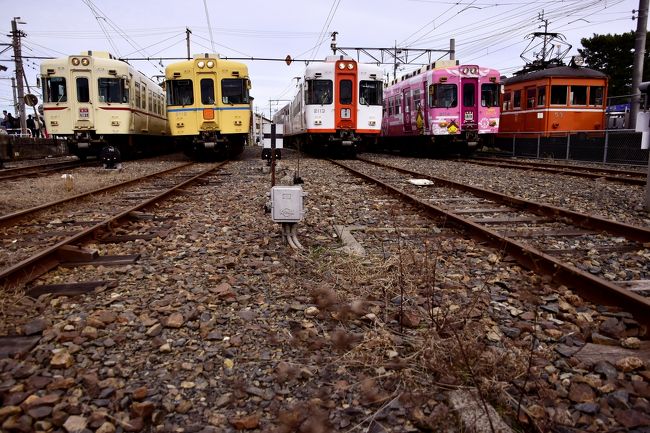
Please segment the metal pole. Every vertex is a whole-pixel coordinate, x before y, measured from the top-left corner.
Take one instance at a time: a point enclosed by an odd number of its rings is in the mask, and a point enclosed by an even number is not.
[[[608,147],[609,136],[609,132],[607,129],[605,132],[604,152],[603,159],[603,163],[606,163],[607,161]]]
[[[270,186],[274,187],[275,185],[275,165],[276,161],[275,157],[276,141],[276,124],[272,123],[271,124],[271,179],[272,185]]]
[[[186,27],[186,34],[187,52],[187,60],[189,60],[191,59],[190,48],[190,34],[192,33],[190,29]]]
[[[512,146],[512,155],[514,158],[516,154],[515,150],[516,142],[516,137],[517,136],[513,135]]]
[[[25,107],[24,94],[23,79],[24,73],[22,61],[21,41],[21,37],[25,36],[24,32],[18,30],[17,25],[20,17],[15,17],[12,21],[12,32],[14,53],[16,81],[18,96],[18,115],[20,120],[21,134],[26,134],[26,122]]]
[[[569,160],[570,152],[570,133],[567,133],[567,141],[566,158],[564,158],[568,161]]]
[[[632,76],[632,95],[630,111],[630,128],[634,130],[636,123],[636,117],[639,110],[640,100],[639,86],[642,78],[644,64],[645,47],[647,32],[647,28],[648,8],[649,0],[639,0],[639,7],[637,19],[637,27],[635,39],[635,49]]]
[[[450,56],[450,60],[455,60],[455,38],[451,38],[450,41],[450,53],[449,51]]]
[[[537,142],[537,157],[539,160],[540,156],[540,149],[541,141],[541,137],[538,133]]]

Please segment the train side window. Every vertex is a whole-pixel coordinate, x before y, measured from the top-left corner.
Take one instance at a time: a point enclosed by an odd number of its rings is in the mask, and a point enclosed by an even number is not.
[[[592,106],[602,106],[603,104],[603,97],[604,87],[600,86],[592,86],[590,87],[589,96],[589,105]]]
[[[546,104],[546,88],[545,86],[541,86],[537,88],[537,105],[540,106],[545,106]]]
[[[536,89],[534,88],[530,88],[526,89],[526,108],[532,108],[535,106],[536,96]]]
[[[147,108],[147,86],[143,84],[142,87],[142,98],[141,100],[142,104],[141,108],[144,110],[148,109]]]
[[[495,83],[485,83],[481,85],[481,106],[486,107],[498,107],[499,85]]]
[[[200,82],[201,96],[201,100],[202,104],[206,105],[210,105],[214,104],[215,98],[214,86],[214,82],[212,78],[203,78]]]
[[[48,77],[45,84],[45,93],[47,96],[46,102],[67,102],[67,94],[66,79],[63,77]]]
[[[551,92],[550,105],[567,105],[567,90],[568,90],[566,85],[551,85]]]
[[[394,107],[395,111],[394,113],[395,115],[399,115],[401,111],[401,107],[402,101],[401,95],[396,95],[395,98],[395,103]]]
[[[141,97],[140,84],[137,82],[136,81],[134,85],[135,89],[135,107],[137,107],[139,108],[141,104]]]
[[[521,108],[521,90],[515,90],[513,93],[513,107],[514,109]]]
[[[429,87],[429,103],[430,107],[445,108],[457,107],[457,88],[456,84],[434,84]]]
[[[512,109],[512,100],[511,102],[512,97],[512,93],[508,92],[509,93],[504,93],[503,98],[502,110],[504,111],[508,111]]]
[[[186,105],[191,105],[194,103],[193,96],[193,85],[192,80],[186,79],[180,80],[167,80],[166,85],[167,105],[171,106]]]
[[[587,86],[577,86],[573,85],[570,87],[571,101],[571,105],[587,105]]]
[[[77,98],[78,102],[86,103],[90,101],[89,92],[89,85],[88,78],[84,77],[77,77],[76,80],[76,84]]]

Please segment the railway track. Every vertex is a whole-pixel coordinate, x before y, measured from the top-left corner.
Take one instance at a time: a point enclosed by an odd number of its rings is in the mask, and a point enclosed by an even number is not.
[[[549,275],[556,281],[575,289],[584,298],[597,303],[617,305],[634,314],[639,322],[650,326],[650,298],[643,295],[650,292],[650,269],[647,264],[650,257],[650,230],[644,227],[637,227],[534,202],[372,161],[360,159],[354,161],[331,161],[363,178],[379,185],[408,202],[469,232],[474,236],[489,243],[503,255],[513,257],[524,266],[538,273]],[[414,186],[408,181],[413,178],[424,179],[432,183],[429,187]]]
[[[22,167],[8,168],[0,170],[0,181],[40,175],[81,167],[83,166],[96,165],[98,162],[66,161],[65,162],[61,162],[31,165]]]
[[[96,237],[112,236],[117,226],[127,220],[138,220],[137,211],[161,200],[176,191],[210,173],[225,163],[214,165],[206,170],[193,163],[188,163],[173,168],[107,187],[5,216],[0,219],[1,230],[0,235],[3,247],[0,251],[0,262],[4,263],[4,268],[0,270],[0,287],[18,286],[33,280],[64,261],[88,263],[97,260],[96,255],[82,248],[84,243]],[[135,238],[146,238],[156,235],[145,231]],[[101,259],[99,264],[107,262]]]
[[[549,173],[588,178],[595,179],[601,179],[628,184],[639,185],[645,185],[647,181],[647,173],[633,170],[611,169],[605,168],[538,162],[515,160],[517,159],[476,157],[477,158],[467,159],[460,160],[464,163],[469,163],[486,166],[526,170],[532,170]]]

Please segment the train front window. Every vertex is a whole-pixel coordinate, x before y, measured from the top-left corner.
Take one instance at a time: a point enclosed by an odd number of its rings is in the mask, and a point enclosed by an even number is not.
[[[572,85],[570,89],[571,89],[571,105],[587,105],[587,86],[578,86]]]
[[[567,105],[567,85],[551,85],[551,94],[550,101],[551,105]]]
[[[167,105],[171,106],[186,105],[191,105],[194,103],[193,98],[193,85],[192,80],[186,79],[181,80],[170,80],[166,81],[166,85]]]
[[[589,98],[589,105],[592,106],[602,106],[603,104],[603,96],[604,88],[601,86],[592,86],[590,87]]]
[[[213,105],[215,100],[214,83],[213,79],[209,78],[205,78],[200,80],[201,94],[201,100],[202,104],[207,105]]]
[[[67,96],[66,79],[63,77],[46,77],[44,88],[45,102],[52,102],[56,103],[61,102],[67,102]]]
[[[457,106],[457,86],[454,84],[435,84],[429,86],[429,106],[439,108],[449,108]]]
[[[360,81],[359,99],[359,103],[363,105],[382,105],[382,91],[383,85],[381,81],[365,81]]]
[[[328,105],[333,103],[333,84],[331,80],[307,80],[307,88],[305,105]]]
[[[344,104],[352,104],[353,98],[353,88],[351,80],[341,80],[339,83],[339,103]]]
[[[84,77],[77,77],[76,80],[76,86],[77,98],[78,102],[85,103],[89,102],[90,98],[89,93],[89,87],[88,78]]]
[[[463,106],[468,107],[472,107],[476,104],[475,101],[475,87],[474,83],[463,83]]]
[[[122,95],[123,89],[124,87],[123,80],[119,78],[98,78],[98,84],[99,102],[114,103],[118,103],[127,102],[128,99]]]
[[[222,102],[228,104],[245,104],[249,103],[249,100],[247,86],[247,80],[237,78],[235,79],[222,79],[221,83],[222,97]]]
[[[495,83],[485,83],[481,85],[481,106],[486,107],[498,107],[499,102],[499,85]]]

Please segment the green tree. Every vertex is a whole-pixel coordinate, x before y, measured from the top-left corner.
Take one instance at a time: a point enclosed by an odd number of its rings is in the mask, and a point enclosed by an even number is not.
[[[582,38],[581,43],[584,48],[577,50],[585,60],[586,65],[593,69],[606,73],[609,77],[608,93],[610,97],[631,94],[634,53],[635,32],[631,32],[615,35],[610,34],[602,35],[595,34],[590,38]],[[650,65],[647,61],[650,48],[650,39],[646,36],[646,54],[644,60],[645,64],[642,81],[650,81]]]

